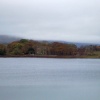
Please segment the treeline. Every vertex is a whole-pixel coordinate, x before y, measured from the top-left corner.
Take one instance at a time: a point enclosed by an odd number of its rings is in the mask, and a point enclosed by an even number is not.
[[[4,45],[5,44],[0,44],[0,55],[3,56],[8,56],[17,55],[21,56],[26,55],[26,56],[29,55],[33,56],[36,55],[47,55],[47,56],[51,55],[66,56],[74,56],[72,57],[77,56],[89,55],[91,56],[97,54],[95,53],[100,51],[100,46],[95,45],[83,46],[79,47],[79,48],[74,44],[70,44],[55,42],[42,42],[30,40],[24,39],[19,40],[21,41],[15,41],[11,43]]]

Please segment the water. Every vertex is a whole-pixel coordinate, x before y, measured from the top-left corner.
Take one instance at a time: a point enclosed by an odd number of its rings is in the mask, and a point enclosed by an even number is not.
[[[0,100],[100,100],[100,59],[56,59],[36,58],[0,58]]]

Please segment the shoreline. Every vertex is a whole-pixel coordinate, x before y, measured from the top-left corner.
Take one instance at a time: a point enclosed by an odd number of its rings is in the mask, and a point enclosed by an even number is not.
[[[87,58],[96,59],[100,59],[100,57],[98,57],[96,56],[97,57],[91,56],[85,56],[87,55],[81,56],[75,56],[77,55],[73,56],[66,56],[52,55],[7,55],[5,56],[0,56],[0,58]]]

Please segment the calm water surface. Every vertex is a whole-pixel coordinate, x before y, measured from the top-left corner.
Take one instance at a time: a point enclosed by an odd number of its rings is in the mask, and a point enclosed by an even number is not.
[[[0,100],[100,100],[100,59],[59,59],[33,58],[0,58]]]

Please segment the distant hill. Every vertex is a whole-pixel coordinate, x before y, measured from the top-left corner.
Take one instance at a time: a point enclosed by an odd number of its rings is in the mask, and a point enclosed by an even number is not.
[[[100,44],[97,44],[93,43],[95,44],[89,43],[84,43],[74,42],[70,42],[66,41],[68,42],[64,41],[56,41],[52,40],[54,41],[50,40],[46,41],[48,40],[44,41],[46,40],[37,40],[35,41],[47,43],[58,42],[68,44],[74,44],[78,47],[82,46],[95,45],[100,45]],[[5,44],[12,43],[10,42],[21,40],[19,39],[23,39],[24,38],[14,36],[2,35],[0,35],[0,43]]]
[[[94,45],[98,45],[99,47],[100,44],[94,43],[80,43],[72,42],[72,44],[74,44],[78,47],[85,46]]]
[[[74,44],[78,47],[85,46],[93,45],[97,45],[100,46],[100,43],[96,44],[98,43],[84,43],[78,42],[74,42],[62,41],[47,41],[52,43],[53,42],[58,42],[68,44]]]
[[[20,40],[22,38],[17,37],[4,35],[0,35],[0,43],[1,43],[5,44],[10,43],[14,41]]]

